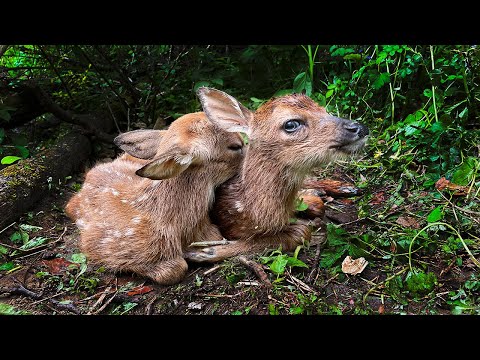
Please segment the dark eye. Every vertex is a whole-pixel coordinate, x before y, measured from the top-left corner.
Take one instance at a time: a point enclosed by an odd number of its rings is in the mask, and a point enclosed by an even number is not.
[[[233,145],[229,145],[228,148],[228,149],[233,151],[237,151],[242,149],[242,145],[238,144],[231,144]]]
[[[299,120],[289,120],[284,123],[283,128],[287,133],[291,133],[296,131],[303,125],[304,125],[303,121]]]

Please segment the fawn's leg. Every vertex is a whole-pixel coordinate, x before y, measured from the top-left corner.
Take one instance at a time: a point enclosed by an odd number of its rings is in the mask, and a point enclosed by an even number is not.
[[[276,248],[281,245],[283,251],[291,251],[311,238],[311,233],[309,227],[304,224],[293,224],[288,226],[285,230],[277,234],[265,235],[261,235],[245,240],[234,241],[224,245],[220,245],[196,249],[189,248],[184,254],[185,258],[193,262],[217,262],[233,256],[256,252],[261,252],[267,249]]]
[[[157,283],[161,285],[172,285],[177,283],[181,281],[185,276],[188,269],[188,266],[184,258],[180,257],[177,257],[172,259],[160,261],[154,264],[144,265],[137,267],[132,270],[140,275],[147,277],[151,279]]]

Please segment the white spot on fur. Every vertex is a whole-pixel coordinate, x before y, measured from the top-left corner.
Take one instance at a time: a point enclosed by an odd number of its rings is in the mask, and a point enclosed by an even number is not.
[[[116,190],[112,188],[111,187],[111,191],[114,196],[118,196],[120,193]]]
[[[121,199],[122,204],[123,203],[127,203],[129,201],[125,199]]]
[[[84,230],[88,228],[88,224],[86,224],[85,220],[82,218],[78,219],[77,219],[76,223],[77,227],[81,230]]]
[[[135,231],[133,228],[128,228],[125,232],[125,236],[130,236],[134,235]]]
[[[113,236],[117,238],[123,237],[122,236],[122,235],[120,231],[119,230],[115,230],[113,233]]]
[[[244,208],[242,203],[240,201],[236,201],[234,206],[236,207],[237,211],[237,212],[241,213],[239,212],[243,212]]]
[[[135,224],[139,224],[141,222],[141,218],[140,216],[136,216],[132,218],[131,222]]]

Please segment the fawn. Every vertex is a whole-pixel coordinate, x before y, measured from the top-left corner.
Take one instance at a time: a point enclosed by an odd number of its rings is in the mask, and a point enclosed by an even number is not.
[[[325,110],[304,94],[293,94],[271,99],[262,105],[254,112],[249,110],[233,97],[216,89],[202,87],[197,91],[204,111],[210,120],[229,132],[242,132],[248,135],[248,142],[240,173],[223,184],[217,189],[216,198],[211,214],[212,222],[218,225],[222,234],[231,241],[227,244],[206,247],[199,250],[189,249],[185,254],[185,258],[197,262],[215,262],[238,254],[262,251],[266,249],[281,247],[286,251],[291,251],[304,242],[310,240],[311,232],[307,224],[289,223],[294,214],[297,194],[307,174],[320,165],[339,158],[344,158],[360,150],[365,144],[369,130],[364,125],[328,114]]]
[[[126,152],[109,163],[98,164],[86,173],[84,184],[79,192],[72,197],[66,206],[66,214],[75,221],[80,231],[80,249],[91,261],[114,271],[130,271],[149,278],[162,285],[169,285],[181,281],[189,268],[182,254],[190,243],[197,241],[214,241],[223,239],[217,227],[210,222],[208,212],[213,203],[215,187],[238,173],[242,158],[243,141],[239,134],[223,131],[208,119],[202,111],[185,115],[172,122],[167,130],[137,130],[124,133],[115,138],[115,144]]]

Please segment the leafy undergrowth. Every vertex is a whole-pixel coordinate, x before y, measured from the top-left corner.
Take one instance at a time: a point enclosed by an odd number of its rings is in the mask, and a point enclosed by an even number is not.
[[[479,296],[480,291],[478,222],[480,210],[477,182],[470,183],[464,193],[454,190],[418,187],[413,179],[401,177],[399,183],[389,176],[369,181],[362,174],[361,160],[353,165],[326,169],[321,173],[362,186],[362,195],[348,199],[327,200],[326,221],[311,243],[297,248],[294,253],[285,253],[278,249],[250,257],[267,276],[264,280],[236,257],[214,265],[191,265],[187,277],[175,286],[161,286],[131,274],[113,274],[102,268],[92,268],[77,247],[78,230],[64,214],[63,207],[81,180],[66,179],[65,183],[52,186],[50,196],[0,234],[0,314],[107,314],[113,315],[142,314],[223,314],[227,315],[400,314],[480,314]],[[342,272],[341,263],[348,254],[353,258],[364,257],[369,263],[360,274],[350,275]]]

